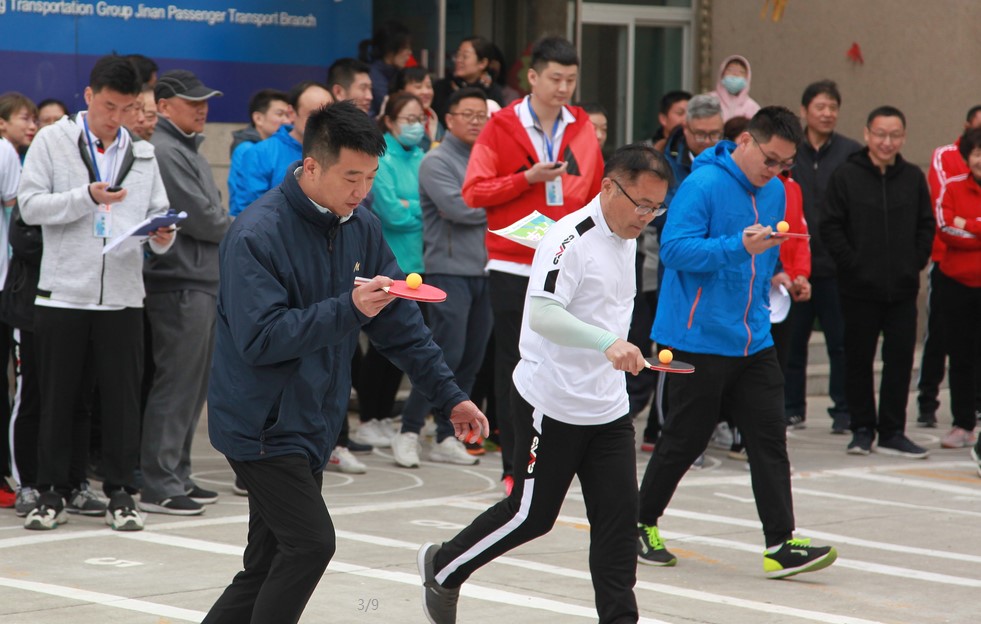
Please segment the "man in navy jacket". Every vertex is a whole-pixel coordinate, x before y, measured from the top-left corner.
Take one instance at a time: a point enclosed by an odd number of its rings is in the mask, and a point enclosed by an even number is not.
[[[335,550],[333,524],[321,494],[322,474],[346,413],[351,384],[349,364],[361,330],[365,331],[377,348],[401,367],[432,404],[448,413],[459,438],[488,431],[487,419],[457,386],[415,303],[396,299],[382,289],[402,275],[373,215],[357,208],[370,189],[385,142],[375,124],[352,104],[346,101],[323,109],[310,116],[304,136],[303,160],[291,166],[282,184],[256,202],[261,209],[247,211],[235,221],[220,248],[221,279],[218,300],[217,341],[208,400],[210,437],[249,492],[250,524],[243,568],[206,616],[205,622],[297,622]],[[354,289],[354,278],[362,275],[372,280]]]

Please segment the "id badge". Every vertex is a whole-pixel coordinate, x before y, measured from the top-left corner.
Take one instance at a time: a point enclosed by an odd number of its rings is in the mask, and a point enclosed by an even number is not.
[[[546,203],[549,206],[560,206],[564,205],[564,200],[562,182],[562,177],[560,176],[551,181],[545,183]]]
[[[112,235],[112,219],[110,206],[105,204],[100,204],[94,214],[93,231],[93,236],[101,238],[110,238]]]

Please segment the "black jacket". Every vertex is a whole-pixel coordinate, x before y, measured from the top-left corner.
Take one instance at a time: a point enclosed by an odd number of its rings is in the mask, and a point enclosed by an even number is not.
[[[898,155],[895,164],[888,167],[884,175],[872,162],[866,148],[851,155],[831,176],[826,194],[826,210],[822,217],[820,231],[827,249],[836,264],[840,290],[843,296],[876,301],[897,301],[917,296],[919,287],[919,274],[929,260],[935,227],[928,186],[922,171]]]
[[[839,166],[852,154],[863,149],[856,141],[834,132],[820,149],[815,150],[805,137],[799,146],[793,176],[801,188],[804,214],[811,237],[810,241],[811,257],[811,278],[826,278],[835,276],[835,264],[827,250],[820,233],[821,216],[824,212],[826,191],[830,177]]]
[[[11,256],[6,281],[0,294],[0,321],[22,331],[33,331],[34,305],[40,273],[40,269],[43,247],[41,226],[33,226],[25,224],[20,215],[19,207],[15,204],[10,220],[9,242],[11,249]]]

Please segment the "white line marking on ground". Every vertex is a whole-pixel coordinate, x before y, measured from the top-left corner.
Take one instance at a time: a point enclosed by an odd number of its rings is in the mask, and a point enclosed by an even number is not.
[[[981,487],[974,488],[943,483],[936,480],[928,480],[902,476],[893,476],[848,469],[828,471],[837,476],[901,486],[925,489],[936,492],[944,492],[969,497],[974,500],[981,499]],[[940,469],[939,464],[919,464],[924,469]],[[978,484],[981,486],[981,479]]]
[[[913,504],[890,500],[878,499],[861,496],[855,496],[802,488],[794,487],[793,492],[795,496],[799,494],[861,503],[882,506],[903,508],[928,512],[970,516],[975,517],[981,517],[981,512],[952,508]]]
[[[0,586],[54,596],[104,606],[154,615],[164,618],[176,619],[193,622],[201,622],[207,613],[114,595],[45,583],[0,577]]]
[[[718,497],[736,501],[742,503],[754,503],[755,499],[751,497],[741,497],[721,492],[715,492],[714,495]]]

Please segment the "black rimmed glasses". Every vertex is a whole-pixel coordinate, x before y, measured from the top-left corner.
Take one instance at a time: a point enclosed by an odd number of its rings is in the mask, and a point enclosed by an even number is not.
[[[611,180],[621,192],[635,207],[635,212],[640,216],[647,216],[653,214],[655,218],[656,218],[662,215],[666,212],[667,208],[663,203],[656,206],[641,205],[628,194],[616,179],[611,178]]]
[[[789,171],[796,165],[796,155],[788,160],[781,160],[775,159],[768,155],[762,148],[755,136],[750,135],[754,143],[764,157],[764,166],[768,169],[778,168],[781,171]]]
[[[488,115],[482,112],[469,110],[458,112],[446,113],[447,115],[458,116],[462,117],[467,123],[484,123],[489,119]]]

